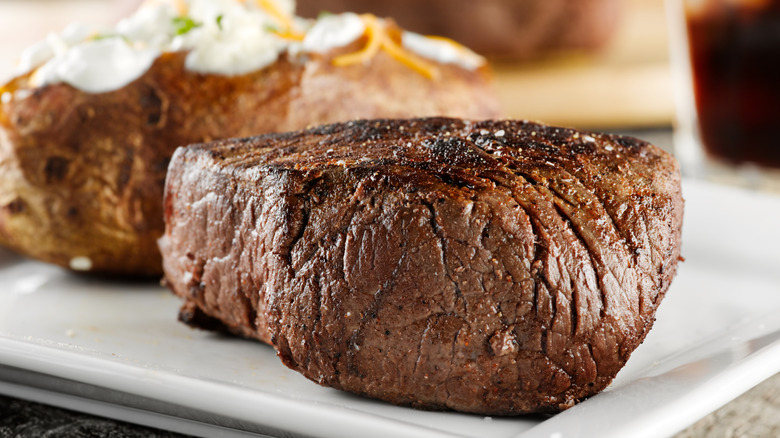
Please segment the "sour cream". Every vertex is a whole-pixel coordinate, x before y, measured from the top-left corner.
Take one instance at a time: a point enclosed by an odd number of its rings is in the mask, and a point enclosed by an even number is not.
[[[364,21],[356,13],[345,13],[337,15],[327,15],[320,18],[308,31],[303,41],[302,46],[303,51],[323,53],[336,48],[345,46],[350,44],[359,38],[365,33],[366,27]]]
[[[17,69],[17,74],[22,74],[30,71],[38,67],[59,54],[63,54],[71,47],[83,41],[92,34],[98,34],[98,28],[80,23],[72,23],[65,28],[60,34],[52,33],[48,35],[46,39],[35,44],[29,47],[22,52]]]
[[[122,39],[117,37],[93,41],[75,46],[60,56],[57,56],[45,64],[32,75],[31,82],[33,86],[40,86],[52,83],[63,82],[90,93],[98,93],[110,91],[120,88],[136,79],[146,72],[160,53],[157,49],[148,49],[138,50],[131,47]]]
[[[185,0],[186,14],[176,8],[173,2],[158,1],[144,3],[135,14],[121,21],[112,29],[99,29],[82,25],[69,26],[61,34],[52,34],[45,40],[30,47],[22,54],[17,74],[23,74],[35,69],[30,85],[41,86],[56,83],[66,83],[83,91],[97,93],[117,90],[143,75],[159,55],[166,52],[187,51],[186,68],[194,72],[228,75],[242,74],[263,68],[275,62],[292,42],[279,37],[274,31],[280,27],[278,18],[252,1],[220,0]],[[293,17],[294,0],[273,0],[276,8],[282,13]]]
[[[294,15],[295,4],[294,0],[148,0],[131,16],[119,22],[114,28],[105,29],[79,24],[69,26],[59,34],[53,34],[23,52],[17,73],[21,75],[33,71],[31,86],[42,86],[57,83],[66,83],[85,92],[99,93],[117,90],[142,76],[163,52],[187,51],[185,66],[190,71],[209,74],[238,75],[261,69],[274,63],[282,53],[316,52],[321,53],[348,45],[361,37],[366,32],[366,24],[359,15],[352,13],[323,16],[316,20],[307,20]],[[402,35],[404,48],[424,57],[443,63],[454,63],[473,70],[485,62],[482,58],[467,49],[444,40],[433,39],[405,31]],[[285,38],[282,33],[304,33],[303,42]],[[291,22],[293,29],[286,28]]]
[[[438,62],[444,64],[455,64],[465,69],[472,70],[476,69],[485,64],[484,58],[464,47],[443,39],[432,38],[408,31],[402,32],[402,44],[404,48],[421,56]]]
[[[267,66],[275,62],[280,54],[288,48],[289,42],[268,30],[278,25],[271,17],[259,10],[251,11],[236,11],[237,8],[226,8],[224,15],[215,11],[199,11],[193,8],[193,15],[203,17],[202,24],[197,28],[173,39],[171,46],[172,51],[189,50],[185,65],[191,71],[229,75],[244,74]]]

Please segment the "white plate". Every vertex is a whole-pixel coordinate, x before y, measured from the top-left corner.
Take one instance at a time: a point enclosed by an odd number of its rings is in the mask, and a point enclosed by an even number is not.
[[[270,346],[189,329],[175,320],[179,301],[161,287],[151,284],[114,283],[70,274],[59,269],[0,252],[0,392],[35,399],[131,421],[203,436],[242,435],[246,432],[290,436],[351,437],[399,437],[489,436],[493,437],[658,436],[672,434],[780,370],[780,244],[780,198],[685,181],[686,206],[683,253],[685,260],[658,314],[656,326],[606,392],[554,417],[493,418],[444,412],[424,412],[360,398],[316,385],[282,366]]]

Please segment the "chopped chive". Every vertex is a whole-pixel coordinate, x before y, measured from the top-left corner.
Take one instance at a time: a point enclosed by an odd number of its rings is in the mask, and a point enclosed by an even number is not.
[[[97,41],[113,38],[121,38],[125,43],[130,44],[131,44],[131,42],[127,36],[122,34],[114,33],[108,33],[104,34],[100,34],[94,35],[90,40]]]
[[[216,17],[216,23],[221,32],[223,29],[222,25],[223,15],[221,14]]]
[[[197,22],[191,18],[186,16],[182,16],[178,17],[175,17],[171,20],[175,30],[176,35],[181,35],[185,34],[189,32],[193,29],[202,26],[202,23]]]

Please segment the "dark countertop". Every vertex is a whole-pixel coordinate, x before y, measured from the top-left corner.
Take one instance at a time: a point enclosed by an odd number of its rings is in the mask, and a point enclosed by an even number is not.
[[[185,435],[153,429],[132,424],[102,418],[0,395],[0,438],[131,438],[185,438]]]

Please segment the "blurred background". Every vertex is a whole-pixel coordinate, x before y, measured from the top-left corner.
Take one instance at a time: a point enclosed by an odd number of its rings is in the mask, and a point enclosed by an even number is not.
[[[377,12],[381,15],[393,14],[401,26],[427,34],[448,34],[479,52],[491,55],[500,96],[508,116],[582,128],[615,129],[653,128],[671,126],[673,107],[663,0],[582,0],[567,3],[579,5],[574,11],[561,6],[562,0],[521,1],[514,4],[526,4],[514,17],[499,8],[500,1],[442,0],[427,2],[400,0],[393,2],[376,2],[333,0],[303,0],[298,2],[302,15],[315,16],[321,10],[336,11],[340,9],[361,11],[355,5],[362,3],[377,7],[383,3],[393,5]],[[13,72],[16,60],[24,48],[73,21],[110,24],[134,10],[138,0],[0,0],[0,81],[9,78]],[[430,10],[459,10],[473,24],[484,26],[482,31],[467,36],[457,29],[474,28],[463,23],[463,18],[447,17],[445,24],[421,17],[441,17],[435,13],[401,14],[398,10],[414,2],[416,8],[431,2]],[[462,10],[477,4],[484,12]]]

